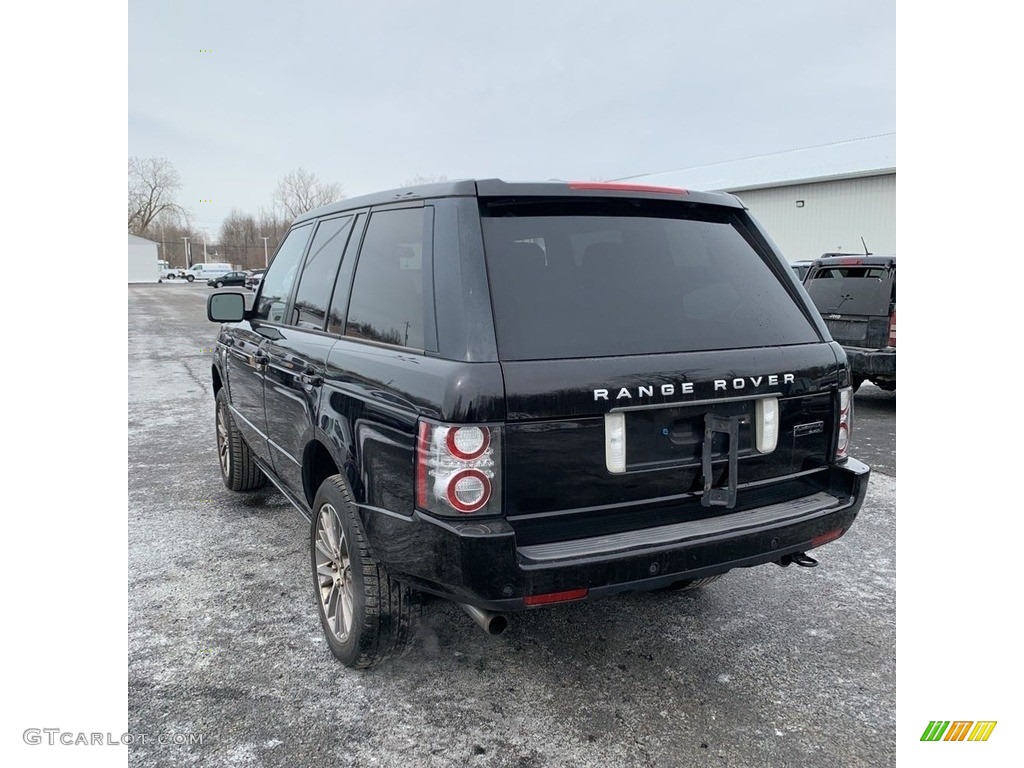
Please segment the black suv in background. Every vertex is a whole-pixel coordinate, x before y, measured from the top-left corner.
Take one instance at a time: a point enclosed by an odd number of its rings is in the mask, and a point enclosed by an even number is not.
[[[804,286],[824,320],[833,338],[843,346],[850,364],[854,391],[867,379],[883,390],[894,391],[896,386],[896,319],[895,256],[826,254],[813,263],[804,281]]]
[[[305,214],[295,221],[265,274],[251,310],[239,293],[216,293],[208,301],[209,320],[223,322],[211,371],[221,474],[227,487],[242,492],[271,480],[309,521],[311,576],[320,619],[332,652],[348,666],[369,667],[406,647],[424,592],[454,600],[491,634],[503,630],[510,612],[636,590],[696,588],[735,568],[769,563],[815,565],[806,552],[836,539],[850,528],[864,500],[870,468],[848,456],[852,397],[847,362],[792,273],[739,201],[731,195],[606,183],[517,184],[486,180],[447,182],[352,199]]]

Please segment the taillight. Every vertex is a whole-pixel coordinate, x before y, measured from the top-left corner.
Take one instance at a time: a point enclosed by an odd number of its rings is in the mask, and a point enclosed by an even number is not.
[[[852,388],[844,388],[839,390],[840,404],[837,431],[837,438],[835,459],[840,460],[847,459],[852,421],[852,412],[853,392]]]
[[[892,347],[896,347],[896,310],[894,309],[890,312],[889,323],[889,331],[888,346]]]
[[[500,514],[500,426],[471,425],[459,426],[420,421],[416,453],[416,505],[419,509],[439,515]]]

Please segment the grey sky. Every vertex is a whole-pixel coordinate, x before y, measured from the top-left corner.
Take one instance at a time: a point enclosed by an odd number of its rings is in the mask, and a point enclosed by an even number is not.
[[[896,130],[895,0],[746,2],[673,0],[665,2],[500,2],[436,0],[430,3],[266,2],[251,0],[132,0],[129,9],[129,155],[168,156],[182,175],[181,201],[215,239],[220,221],[233,206],[252,213],[269,204],[277,180],[300,165],[328,181],[341,182],[348,197],[394,186],[413,176],[591,179],[628,176]]]

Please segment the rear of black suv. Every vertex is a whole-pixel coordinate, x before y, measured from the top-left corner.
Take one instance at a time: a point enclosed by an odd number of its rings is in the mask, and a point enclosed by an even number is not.
[[[884,390],[894,391],[896,384],[896,265],[894,256],[827,254],[813,263],[805,279],[805,287],[824,320],[833,339],[843,346],[850,365],[854,391],[867,379]]]
[[[698,587],[734,568],[768,563],[814,565],[807,552],[844,535],[863,504],[870,469],[847,455],[853,411],[847,360],[791,271],[735,196],[599,183],[513,184],[492,180],[449,182],[346,200],[297,218],[271,262],[250,309],[237,292],[211,294],[207,316],[223,323],[212,368],[218,452],[223,482],[234,491],[252,490],[269,480],[310,520],[310,567],[320,619],[332,654],[351,667],[375,665],[407,648],[423,591],[455,600],[489,632],[502,628],[508,612],[631,590]]]
[[[846,455],[852,413],[848,373],[842,350],[829,336],[783,262],[735,197],[600,184],[522,185],[478,181],[479,222],[504,399],[504,420],[462,426],[421,420],[416,455],[416,518],[422,548],[437,555],[408,561],[382,537],[372,543],[394,570],[426,589],[487,610],[508,611],[630,590],[692,584],[735,568],[773,562],[814,564],[804,552],[840,537],[851,525],[864,499],[869,469]],[[449,301],[439,284],[436,307]]]

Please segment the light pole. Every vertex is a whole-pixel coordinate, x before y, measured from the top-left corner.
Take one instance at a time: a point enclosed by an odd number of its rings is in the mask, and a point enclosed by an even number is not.
[[[185,258],[186,270],[192,266],[189,256],[189,239],[186,235],[181,237],[185,241],[184,245],[185,251]]]
[[[207,259],[206,236],[205,229],[203,232],[203,253],[204,263],[207,263]]]
[[[264,242],[265,256],[265,268],[269,266],[268,255],[268,249],[267,245],[268,237],[260,236]]]

